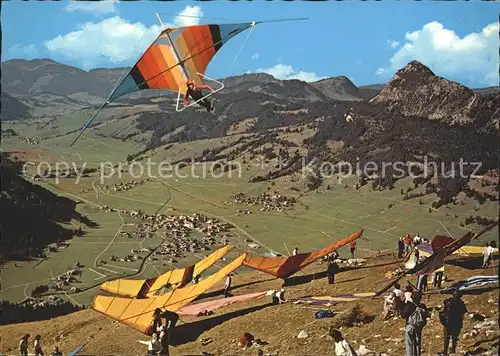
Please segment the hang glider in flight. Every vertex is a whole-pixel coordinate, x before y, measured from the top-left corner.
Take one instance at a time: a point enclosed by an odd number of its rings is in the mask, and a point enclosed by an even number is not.
[[[164,28],[159,35],[125,76],[121,78],[106,100],[91,118],[87,121],[71,144],[71,147],[91,124],[102,109],[122,96],[142,90],[153,89],[167,90],[178,94],[176,107],[176,111],[183,111],[179,107],[180,96],[187,92],[187,80],[192,80],[198,85],[202,85],[202,79],[207,78],[219,84],[217,89],[191,103],[188,107],[223,89],[224,83],[204,75],[208,65],[221,48],[232,38],[249,29],[253,29],[257,24],[273,22],[304,20],[307,18],[295,18],[266,21],[219,24],[213,24]]]

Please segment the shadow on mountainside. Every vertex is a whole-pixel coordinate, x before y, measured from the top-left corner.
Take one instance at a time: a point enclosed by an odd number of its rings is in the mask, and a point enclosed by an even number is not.
[[[60,197],[48,190],[36,184],[31,183],[22,176],[22,170],[23,162],[11,159],[8,154],[2,153],[1,158],[1,179],[2,183],[0,200],[2,215],[1,233],[2,237],[2,251],[0,255],[0,260],[28,260],[45,256],[44,250],[49,244],[60,243],[75,236],[83,236],[84,232],[80,228],[68,229],[60,224],[70,224],[74,219],[90,227],[98,227],[96,223],[76,211],[76,202],[64,197]]]

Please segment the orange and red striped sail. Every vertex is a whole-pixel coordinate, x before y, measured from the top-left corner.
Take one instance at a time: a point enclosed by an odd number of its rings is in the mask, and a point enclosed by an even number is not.
[[[244,22],[246,23],[199,25],[186,27],[170,28],[164,29],[123,79],[121,79],[116,87],[111,93],[108,98],[92,117],[87,121],[71,144],[71,147],[89,126],[104,107],[120,97],[140,90],[151,89],[161,89],[184,94],[187,89],[186,83],[187,79],[192,79],[198,84],[202,84],[200,76],[204,74],[211,60],[228,40],[242,32],[254,26],[256,22]]]
[[[272,257],[248,256],[244,261],[243,265],[269,274],[279,278],[285,279],[289,277],[310,264],[346,245],[363,235],[363,230],[359,230],[341,240],[321,249],[307,253],[303,253],[288,257]]]
[[[191,79],[201,85],[201,79],[199,73],[204,74],[211,60],[226,42],[231,38],[254,25],[254,23],[249,22],[245,23],[212,25],[199,25],[195,26],[164,29],[130,71],[128,75],[122,80],[110,97],[109,101],[115,100],[119,97],[132,92],[145,89],[160,89],[183,93],[187,90],[186,83],[187,79]]]

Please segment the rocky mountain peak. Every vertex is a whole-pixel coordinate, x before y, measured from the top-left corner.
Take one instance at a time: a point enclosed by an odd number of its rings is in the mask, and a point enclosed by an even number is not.
[[[386,105],[390,109],[406,116],[416,116],[425,117],[432,120],[439,120],[451,125],[469,124],[478,121],[483,122],[498,114],[498,110],[488,102],[492,99],[483,98],[465,86],[435,75],[428,67],[417,61],[413,61],[398,71],[380,93],[369,101],[373,103]]]

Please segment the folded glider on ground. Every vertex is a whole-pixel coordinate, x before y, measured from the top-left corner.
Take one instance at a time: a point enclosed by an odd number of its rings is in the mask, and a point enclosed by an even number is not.
[[[188,315],[195,316],[202,312],[207,311],[213,311],[217,309],[234,303],[252,300],[253,299],[257,299],[266,296],[267,292],[258,292],[254,293],[236,296],[203,302],[198,303],[194,303],[183,307],[177,313],[180,315]]]
[[[321,249],[306,253],[301,253],[294,256],[286,257],[274,257],[248,256],[243,265],[266,273],[274,276],[278,278],[286,279],[300,270],[319,259],[329,254],[359,238],[363,234],[363,230],[360,230],[339,241],[333,243]]]
[[[241,266],[248,254],[244,253],[230,263],[211,275],[201,280],[197,283],[173,290],[160,296],[155,296],[142,299],[113,296],[107,296],[97,295],[92,306],[94,310],[133,328],[143,333],[147,334],[152,323],[152,314],[156,308],[176,312],[183,307],[187,305],[207,291],[211,287]]]
[[[458,239],[452,239],[448,244],[442,245],[441,243],[433,245],[437,247],[441,247],[438,250],[433,252],[429,257],[406,272],[408,274],[414,274],[421,275],[430,274],[444,266],[444,262],[445,258],[469,243],[474,239],[477,239],[478,235],[469,230],[465,235]],[[485,229],[480,234],[484,233]],[[440,239],[442,241],[444,240]]]
[[[194,276],[198,276],[225,256],[228,252],[232,250],[233,246],[226,245],[195,264],[182,269],[174,269],[156,277],[149,279],[134,280],[130,279],[119,279],[103,283],[100,287],[101,290],[122,296],[137,298],[151,297],[162,293],[164,289],[168,290],[170,289],[181,288],[191,282]]]

